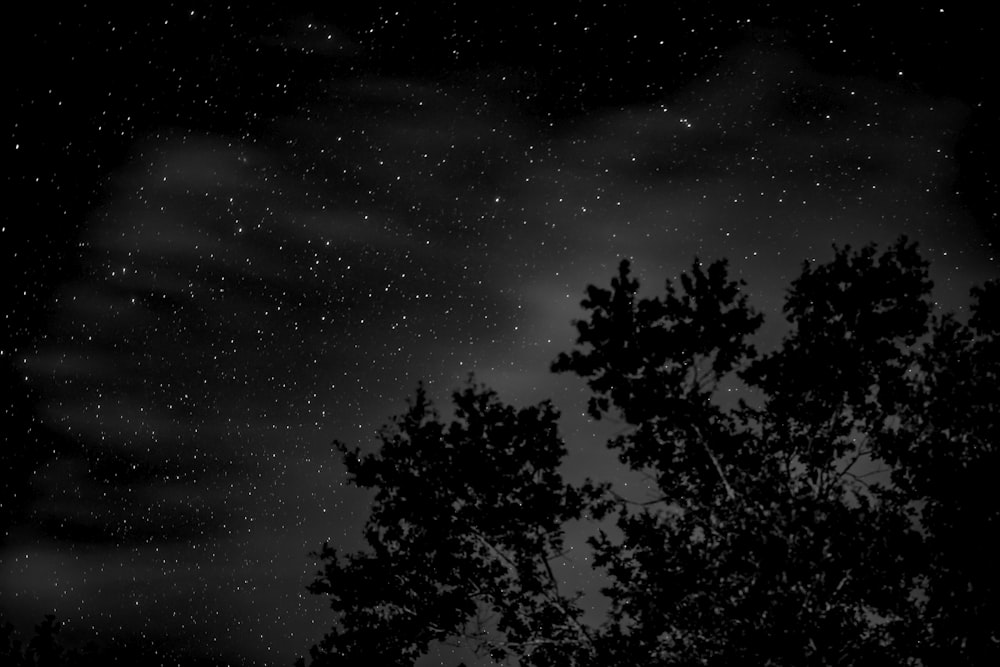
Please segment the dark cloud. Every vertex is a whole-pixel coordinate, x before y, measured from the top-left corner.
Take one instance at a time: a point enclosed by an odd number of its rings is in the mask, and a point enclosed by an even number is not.
[[[342,57],[356,54],[359,50],[359,45],[346,32],[331,24],[311,16],[306,16],[287,21],[284,28],[278,35],[261,38],[261,43],[275,50],[295,49],[307,56],[331,56]]]

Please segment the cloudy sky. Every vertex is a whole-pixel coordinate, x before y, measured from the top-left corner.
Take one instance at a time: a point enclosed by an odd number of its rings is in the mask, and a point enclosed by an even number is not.
[[[0,615],[24,629],[54,611],[74,637],[138,643],[178,656],[285,666],[319,639],[331,619],[323,601],[304,591],[316,566],[307,554],[326,540],[356,548],[368,498],[348,485],[330,443],[335,438],[370,448],[376,431],[423,379],[440,402],[471,372],[515,405],[551,398],[562,411],[569,479],[610,474],[600,426],[587,420],[581,383],[548,372],[549,362],[572,343],[585,285],[606,283],[625,256],[650,294],[698,258],[727,258],[768,320],[757,342],[763,349],[780,339],[782,291],[805,260],[832,257],[831,244],[887,243],[906,233],[930,260],[941,309],[962,310],[970,286],[998,274],[994,106],[984,16],[924,5],[889,17],[861,6],[836,12],[710,12],[704,3],[680,3],[664,16],[596,5],[541,12],[398,10],[374,5],[363,9],[235,11],[176,5],[129,16],[82,8],[61,17],[24,9],[7,60],[16,62],[8,154],[11,198],[2,232],[6,265],[4,360],[7,384],[0,560]],[[568,585],[593,589],[582,549],[563,566]]]

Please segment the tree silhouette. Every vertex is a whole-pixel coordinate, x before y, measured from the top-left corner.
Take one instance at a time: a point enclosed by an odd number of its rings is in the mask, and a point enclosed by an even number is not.
[[[698,261],[658,298],[641,298],[626,260],[608,289],[589,286],[574,350],[555,359],[552,370],[580,375],[592,391],[587,410],[596,419],[617,419],[623,427],[608,443],[625,466],[642,474],[656,491],[649,499],[622,498],[606,481],[567,486],[557,471],[565,450],[557,432],[557,414],[549,403],[518,410],[503,404],[492,391],[472,383],[454,395],[455,419],[447,426],[429,404],[422,386],[407,412],[382,433],[380,453],[364,457],[338,443],[353,482],[377,491],[365,534],[370,550],[343,556],[326,544],[318,555],[325,567],[309,590],[329,596],[339,622],[311,653],[313,665],[411,665],[436,641],[466,641],[498,662],[509,658],[522,665],[974,665],[998,656],[997,603],[997,497],[989,485],[997,467],[998,282],[973,289],[972,317],[965,324],[953,315],[932,316],[927,263],[904,237],[886,250],[838,248],[828,264],[804,264],[784,303],[790,330],[778,348],[760,356],[749,340],[762,322],[722,260],[706,266]],[[578,517],[594,521],[593,563],[607,578],[608,617],[596,627],[585,624],[578,596],[562,591],[550,564],[562,553],[564,522]]]
[[[217,658],[189,648],[173,646],[161,639],[153,640],[143,633],[116,636],[111,643],[98,643],[91,639],[85,642],[69,640],[62,633],[64,624],[51,614],[46,614],[41,622],[34,626],[34,635],[26,641],[18,637],[17,629],[9,622],[0,623],[0,664],[4,667],[133,667],[137,665],[182,665],[193,667],[235,667],[235,663],[224,658]]]
[[[0,628],[0,656],[2,664],[14,667],[59,667],[75,657],[60,644],[58,636],[62,624],[56,620],[55,615],[46,615],[42,621],[35,626],[35,634],[26,645],[15,637],[15,627],[8,622]]]
[[[566,450],[557,433],[557,411],[548,403],[517,410],[500,402],[494,392],[472,383],[454,394],[455,418],[447,427],[430,404],[421,385],[407,411],[380,434],[381,451],[365,457],[337,442],[353,482],[362,487],[378,489],[364,535],[372,550],[343,557],[326,543],[317,555],[326,565],[309,591],[330,596],[333,608],[341,614],[339,623],[311,653],[313,665],[408,665],[426,651],[431,642],[462,636],[473,637],[496,660],[511,654],[531,653],[539,664],[554,664],[566,654],[582,650],[589,640],[574,599],[562,595],[549,562],[562,551],[564,521],[581,516],[583,494],[564,483],[556,470]],[[492,640],[493,630],[504,640]]]

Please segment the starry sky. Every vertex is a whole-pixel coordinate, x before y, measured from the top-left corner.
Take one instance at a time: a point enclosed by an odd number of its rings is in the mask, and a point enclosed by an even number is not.
[[[561,412],[569,481],[595,475],[628,482],[602,447],[608,426],[587,419],[583,383],[547,370],[558,352],[570,349],[585,285],[607,283],[624,256],[650,295],[694,260],[726,258],[768,320],[756,342],[763,350],[780,340],[782,292],[805,260],[832,258],[831,244],[887,243],[906,233],[929,259],[940,309],[962,311],[970,287],[998,274],[995,55],[985,10],[915,2],[897,10],[866,2],[836,7],[722,9],[722,3],[680,2],[660,9],[616,3],[409,6],[374,2],[347,9],[332,3],[275,3],[250,10],[212,3],[166,4],[125,12],[90,6],[59,12],[38,5],[9,10],[7,200],[0,244],[5,266],[2,359],[6,376],[0,504],[0,618],[27,630],[46,613],[57,613],[70,639],[135,644],[184,664],[288,665],[320,638],[332,619],[324,601],[304,592],[317,566],[308,554],[325,540],[358,549],[369,496],[347,485],[332,439],[373,448],[375,433],[423,380],[442,406],[470,372],[517,406],[551,397]],[[560,569],[567,585],[586,589],[600,613],[585,549],[577,547]],[[571,526],[571,542],[580,543],[585,529]]]

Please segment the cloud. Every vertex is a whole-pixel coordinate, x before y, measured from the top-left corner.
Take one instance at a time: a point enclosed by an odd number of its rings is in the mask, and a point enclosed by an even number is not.
[[[266,37],[260,40],[266,47],[283,50],[294,49],[307,56],[338,56],[343,57],[353,55],[359,51],[359,45],[343,31],[333,25],[310,16],[289,20],[279,37]]]
[[[480,317],[514,307],[498,290],[480,255],[503,230],[484,202],[492,202],[508,168],[501,155],[512,139],[496,137],[491,123],[460,94],[397,81],[356,84],[335,92],[324,105],[277,123],[274,134],[255,142],[218,136],[163,135],[136,146],[133,159],[116,173],[114,198],[92,218],[83,242],[84,275],[59,289],[48,328],[36,354],[27,355],[23,369],[45,398],[38,409],[48,424],[78,441],[77,461],[60,469],[66,491],[52,495],[54,470],[39,471],[36,484],[48,494],[39,507],[46,530],[77,535],[86,530],[110,540],[146,541],[150,520],[165,527],[160,539],[189,539],[181,525],[197,524],[197,532],[223,531],[229,510],[222,495],[210,493],[202,502],[170,491],[175,480],[215,487],[226,469],[239,476],[262,463],[265,478],[280,479],[281,467],[267,470],[269,433],[310,424],[318,435],[332,420],[349,425],[373,406],[385,411],[384,396],[408,390],[400,371],[432,372],[441,356],[487,335],[504,316]],[[327,444],[316,434],[309,443],[288,441],[286,454]],[[198,515],[189,509],[207,503],[212,506]],[[118,470],[100,480],[97,468]],[[127,510],[109,511],[111,502],[121,502]],[[147,470],[138,481],[130,470]]]
[[[692,256],[729,257],[767,307],[803,258],[824,251],[830,242],[886,241],[903,232],[935,243],[959,215],[946,204],[951,148],[963,111],[953,102],[925,99],[861,79],[842,80],[812,71],[795,56],[752,48],[736,52],[714,73],[662,103],[605,111],[549,133],[507,107],[466,91],[405,80],[354,81],[332,86],[326,100],[276,123],[273,134],[257,141],[216,136],[165,136],[137,145],[133,161],[118,172],[116,196],[93,219],[85,242],[87,276],[62,288],[46,341],[24,367],[48,398],[42,410],[49,421],[111,457],[141,450],[152,460],[185,452],[193,476],[209,449],[224,459],[240,450],[242,434],[283,424],[347,423],[371,412],[366,406],[404,390],[408,375],[435,375],[454,358],[449,377],[475,367],[499,369],[511,387],[537,386],[541,342],[562,339],[567,346],[585,284],[607,282],[620,256],[632,257],[640,278],[651,290],[689,265]]]
[[[696,254],[703,259],[730,258],[732,272],[747,279],[756,303],[777,316],[781,294],[804,259],[828,257],[831,243],[889,242],[904,233],[931,250],[943,244],[958,246],[980,275],[990,265],[980,233],[952,196],[955,142],[967,110],[954,100],[932,99],[864,77],[843,78],[816,72],[797,55],[750,46],[738,49],[691,86],[658,103],[612,109],[587,117],[555,137],[547,159],[538,162],[520,199],[543,251],[525,290],[555,304],[568,288],[581,297],[585,283],[607,284],[619,257],[631,258],[642,283],[654,291],[688,265]],[[538,308],[530,330],[553,331],[567,314],[563,308]],[[936,263],[935,270],[953,276],[957,268]]]

